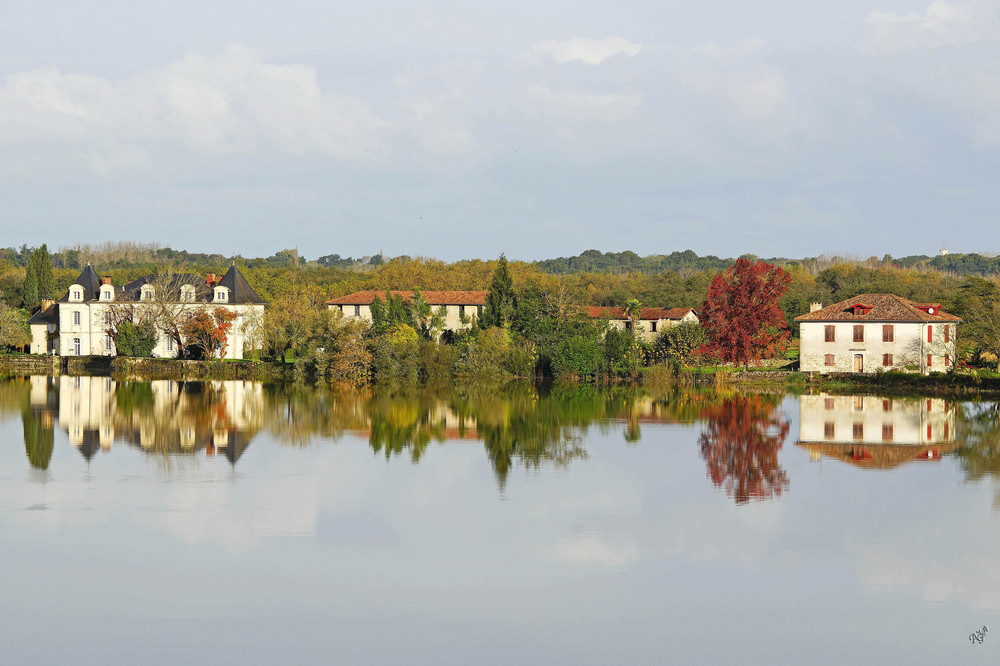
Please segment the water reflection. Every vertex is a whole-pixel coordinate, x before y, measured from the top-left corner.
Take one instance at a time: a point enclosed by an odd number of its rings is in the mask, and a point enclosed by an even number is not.
[[[264,385],[246,381],[182,381],[120,382],[108,377],[39,376],[4,383],[0,393],[0,408],[17,406],[21,410],[26,451],[30,466],[45,470],[51,462],[55,428],[62,430],[73,447],[90,463],[99,453],[123,444],[168,462],[177,457],[222,455],[235,466],[259,432],[267,432],[283,445],[308,446],[317,438],[336,440],[348,435],[366,439],[374,453],[389,459],[404,455],[417,464],[433,442],[481,441],[501,490],[513,468],[537,469],[546,464],[560,469],[589,458],[584,443],[589,428],[596,427],[604,433],[619,427],[626,443],[640,442],[643,426],[696,422],[710,405],[718,405],[718,395],[709,391],[680,391],[655,397],[630,388],[600,390],[592,386],[559,386],[545,391],[524,383],[503,390],[457,387],[442,392],[338,391],[301,385]]]
[[[889,398],[873,396],[839,396],[820,394],[801,396],[799,400],[799,446],[808,450],[812,459],[833,458],[861,468],[890,469],[911,461],[940,460],[940,456],[959,447],[956,430],[957,408],[951,401],[935,398]]]
[[[754,500],[769,499],[782,493],[789,485],[787,473],[778,462],[778,455],[790,428],[789,420],[779,408],[780,396],[762,395],[734,395],[706,408],[703,413],[706,423],[699,439],[700,452],[706,463],[708,476],[717,487],[724,487],[726,494],[739,504]]]

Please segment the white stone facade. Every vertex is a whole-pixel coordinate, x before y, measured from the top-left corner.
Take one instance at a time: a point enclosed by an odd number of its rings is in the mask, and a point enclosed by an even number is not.
[[[956,323],[898,322],[800,322],[800,369],[807,372],[830,373],[870,373],[878,370],[903,369],[918,370],[923,373],[935,371],[943,372],[953,369],[956,353]],[[858,325],[862,328],[860,340],[856,339],[855,329]],[[828,341],[827,328],[832,327],[834,340]],[[893,327],[891,336],[885,334],[885,326]],[[832,354],[832,366],[829,358]]]

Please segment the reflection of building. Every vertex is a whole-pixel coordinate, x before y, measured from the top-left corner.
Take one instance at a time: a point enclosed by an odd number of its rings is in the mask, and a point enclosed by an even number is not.
[[[800,429],[798,445],[808,449],[814,459],[824,456],[837,458],[858,466],[882,468],[894,467],[911,460],[938,459],[941,454],[957,447],[955,436],[956,411],[949,402],[941,399],[896,399],[871,396],[836,396],[821,394],[800,396]]]
[[[61,376],[56,378],[32,377],[31,404],[33,409],[45,409],[58,414],[58,424],[67,432],[69,440],[89,460],[101,449],[107,450],[117,441],[149,451],[166,454],[193,453],[202,450],[211,455],[218,453],[235,463],[260,428],[262,393],[261,384],[245,381],[192,382],[159,381],[119,383],[107,377],[81,377]]]

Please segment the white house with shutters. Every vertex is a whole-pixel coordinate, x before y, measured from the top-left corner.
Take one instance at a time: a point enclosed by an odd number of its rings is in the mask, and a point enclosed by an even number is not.
[[[961,319],[942,310],[939,303],[917,303],[893,294],[863,294],[826,307],[814,303],[810,312],[795,319],[800,325],[800,369],[805,372],[832,373],[871,373],[879,370],[902,369],[917,370],[925,374],[933,371],[944,372],[952,370],[956,355],[956,328]]]
[[[225,358],[242,360],[244,344],[254,325],[262,320],[265,302],[252,288],[235,264],[223,275],[176,274],[163,276],[148,275],[121,286],[113,285],[110,277],[100,277],[89,264],[59,301],[43,300],[41,309],[30,318],[28,323],[32,335],[31,352],[37,354],[89,356],[94,355],[112,356],[116,354],[114,340],[109,331],[116,306],[128,305],[139,309],[152,307],[156,301],[172,303],[172,309],[178,313],[193,312],[201,308],[222,307],[235,313],[236,317],[228,334]],[[162,334],[152,352],[155,357],[175,358],[178,352],[171,337]],[[158,294],[157,289],[169,293]]]

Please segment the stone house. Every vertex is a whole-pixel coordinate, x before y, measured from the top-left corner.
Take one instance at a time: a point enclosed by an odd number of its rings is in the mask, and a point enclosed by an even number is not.
[[[147,275],[121,286],[112,285],[110,277],[100,277],[89,264],[59,301],[43,300],[41,309],[30,318],[28,323],[32,334],[31,353],[57,355],[96,355],[111,356],[116,354],[113,338],[108,332],[115,314],[125,305],[141,310],[154,308],[163,303],[179,316],[203,308],[223,307],[238,314],[227,337],[226,359],[242,359],[244,343],[254,327],[262,321],[265,302],[252,288],[235,264],[222,277],[212,274],[205,276],[191,274]],[[152,353],[157,357],[175,358],[177,352],[172,338],[161,335]]]
[[[636,334],[645,341],[650,342],[665,328],[687,322],[696,324],[700,323],[696,312],[693,308],[682,307],[668,309],[654,308],[642,308],[636,324],[637,328]],[[622,307],[611,307],[589,306],[586,314],[593,319],[606,319],[612,327],[622,330],[631,330],[633,323],[632,319],[627,316]]]
[[[956,326],[962,319],[942,311],[939,303],[917,303],[893,294],[863,294],[826,307],[814,303],[810,312],[795,319],[800,325],[800,369],[805,372],[834,373],[870,373],[882,369],[915,369],[925,374],[934,371],[949,371],[953,366],[956,356]]]
[[[445,310],[445,322],[442,329],[456,331],[471,328],[473,317],[479,318],[486,303],[486,291],[424,291],[420,293],[436,314],[442,306]],[[372,321],[371,306],[376,297],[385,302],[386,292],[370,290],[357,292],[330,300],[325,303],[328,309],[340,311],[346,319],[359,319],[370,323]],[[389,292],[392,296],[399,296],[405,301],[411,301],[415,291],[393,290]]]

